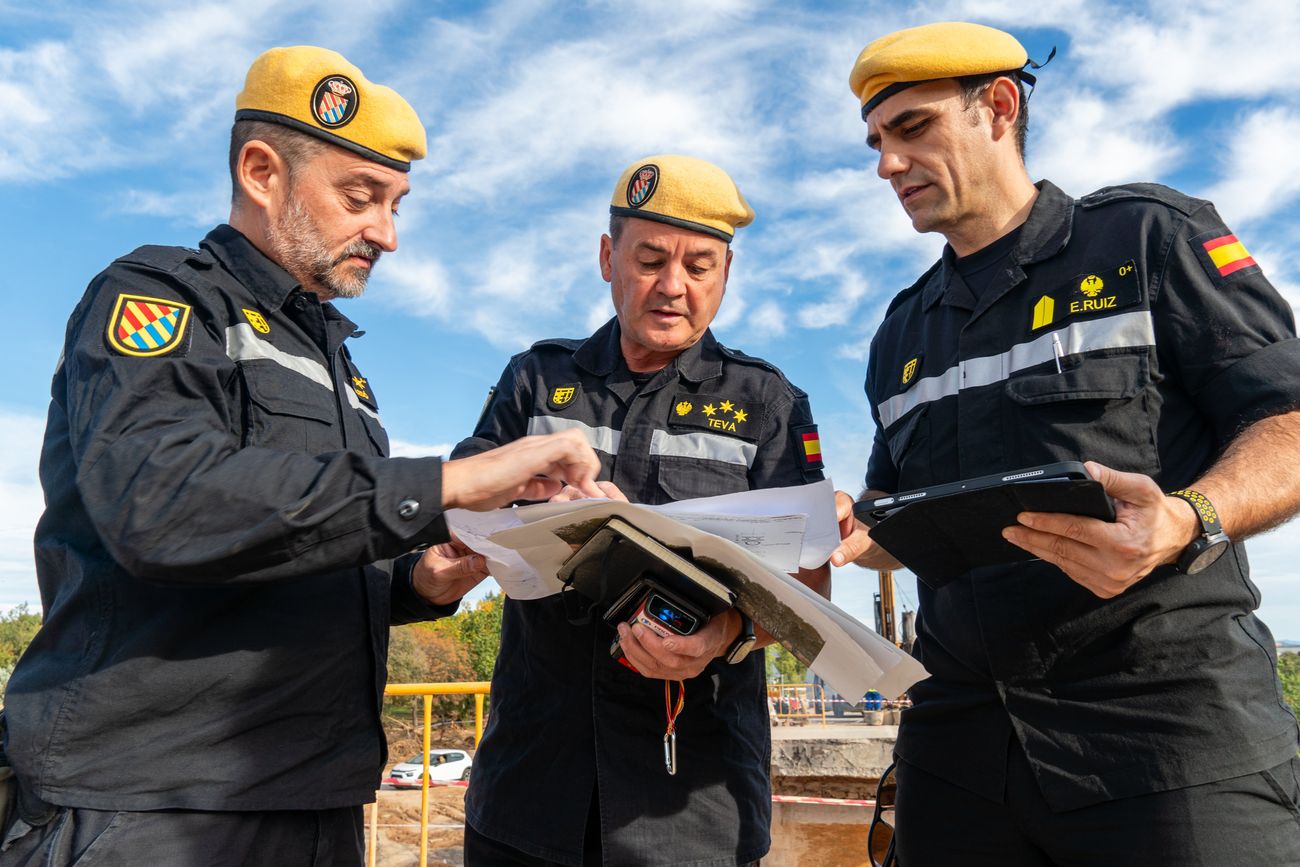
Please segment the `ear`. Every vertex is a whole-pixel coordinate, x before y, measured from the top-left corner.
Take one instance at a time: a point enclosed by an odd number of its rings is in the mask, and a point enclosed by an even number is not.
[[[985,105],[991,111],[992,131],[995,140],[999,140],[1008,133],[1014,133],[1021,106],[1019,92],[1011,78],[1004,76],[996,79],[987,89],[984,94]]]
[[[729,274],[733,258],[733,252],[729,245],[728,245],[724,262],[724,277],[723,281],[724,289],[729,278]]]
[[[236,180],[242,191],[245,199],[264,211],[270,208],[276,195],[287,187],[288,174],[286,165],[279,155],[264,141],[253,140],[244,144],[236,161]]]
[[[613,239],[607,234],[603,234],[600,239],[599,256],[599,261],[602,278],[607,282],[612,282],[612,269]]]

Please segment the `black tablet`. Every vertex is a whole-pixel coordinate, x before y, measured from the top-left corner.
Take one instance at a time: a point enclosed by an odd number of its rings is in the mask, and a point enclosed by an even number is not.
[[[938,587],[977,567],[1034,559],[1032,555],[1002,538],[1001,530],[1015,523],[1019,512],[1054,512],[1081,515],[1111,522],[1115,520],[1114,502],[1079,462],[1063,462],[1000,473],[866,500],[854,506],[855,515],[870,527],[871,538],[932,587]]]

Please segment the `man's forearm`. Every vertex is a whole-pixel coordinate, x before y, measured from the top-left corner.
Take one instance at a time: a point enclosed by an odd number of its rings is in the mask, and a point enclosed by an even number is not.
[[[1259,420],[1241,431],[1231,442],[1209,471],[1191,487],[1205,495],[1214,504],[1224,528],[1234,540],[1241,540],[1272,528],[1288,520],[1300,511],[1300,409]]]

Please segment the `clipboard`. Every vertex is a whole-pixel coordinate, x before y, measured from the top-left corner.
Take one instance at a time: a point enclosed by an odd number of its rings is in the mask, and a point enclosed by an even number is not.
[[[1075,514],[1112,522],[1116,519],[1113,501],[1098,482],[1090,477],[1081,462],[1060,462],[899,493],[860,502],[854,506],[855,516],[868,525],[871,538],[935,590],[974,568],[1036,559],[1032,554],[1002,539],[1001,530],[1016,523],[1018,513],[1028,511]]]

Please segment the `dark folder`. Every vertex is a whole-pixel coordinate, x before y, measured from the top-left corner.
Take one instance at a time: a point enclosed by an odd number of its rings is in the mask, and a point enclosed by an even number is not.
[[[1076,514],[1113,522],[1115,518],[1114,503],[1099,483],[1090,477],[1080,462],[1063,462],[931,487],[864,501],[855,505],[855,514],[869,526],[871,538],[934,589],[975,568],[1035,559],[1031,554],[1001,538],[1002,529],[1015,523],[1017,514],[1028,511]]]

